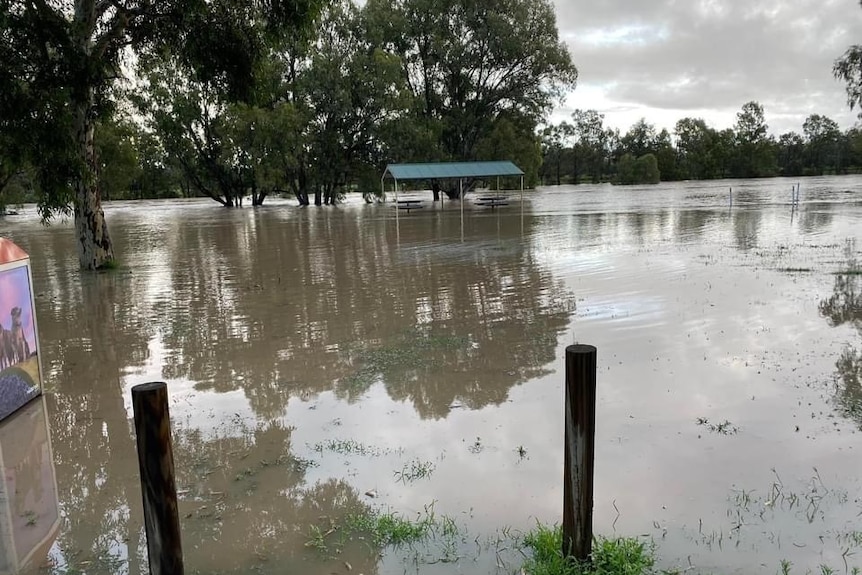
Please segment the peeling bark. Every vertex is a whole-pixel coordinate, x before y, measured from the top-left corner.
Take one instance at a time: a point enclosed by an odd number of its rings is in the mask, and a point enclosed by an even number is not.
[[[77,177],[73,180],[74,194],[73,204],[78,256],[81,267],[87,270],[95,270],[111,264],[114,260],[113,249],[103,211],[99,186],[99,170],[94,142],[96,115],[96,98],[94,78],[85,75],[79,79],[80,83],[73,87],[72,107],[75,144],[79,161]],[[97,19],[96,8],[94,0],[76,0],[74,4],[74,24],[72,40],[85,64],[84,68],[89,69],[90,60],[98,60],[101,56],[102,44],[115,39],[120,31],[113,26],[99,41],[99,50],[94,54]],[[125,20],[121,18],[117,22],[118,27],[124,25]]]
[[[98,183],[99,179],[99,172],[94,143],[95,120],[94,115],[94,95],[92,89],[88,89],[83,100],[75,103],[75,132],[79,155],[82,161],[79,176],[75,181],[74,216],[79,261],[82,268],[88,270],[95,270],[111,264],[114,260],[113,249],[103,211]]]

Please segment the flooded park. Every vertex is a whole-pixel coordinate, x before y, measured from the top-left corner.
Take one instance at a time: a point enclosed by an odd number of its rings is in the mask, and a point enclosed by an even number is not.
[[[565,186],[511,194],[509,205],[488,209],[467,198],[462,222],[459,202],[431,203],[429,192],[407,194],[424,201],[424,208],[398,214],[389,204],[366,204],[356,197],[336,207],[300,208],[279,199],[261,208],[227,210],[207,200],[120,202],[104,206],[121,269],[103,273],[79,272],[71,222],[42,226],[32,205],[0,221],[0,231],[31,256],[44,388],[23,429],[0,426],[3,465],[18,463],[22,496],[5,503],[18,532],[47,534],[41,543],[12,542],[32,552],[23,573],[142,575],[147,557],[130,388],[152,380],[168,382],[186,573],[420,574],[521,574],[520,533],[562,521],[564,348],[576,342],[598,347],[594,532],[654,541],[659,568],[699,573],[851,572],[862,560],[862,176],[803,178],[798,207],[790,199],[795,179],[684,182],[645,187]],[[419,542],[393,546],[358,523],[369,511],[436,526]]]

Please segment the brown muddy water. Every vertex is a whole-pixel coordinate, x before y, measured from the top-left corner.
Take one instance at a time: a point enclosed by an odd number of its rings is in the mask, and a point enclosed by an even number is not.
[[[1,231],[31,253],[60,518],[55,542],[33,560],[41,573],[144,573],[146,553],[130,400],[132,385],[160,379],[169,382],[187,573],[518,574],[522,560],[516,537],[536,524],[561,522],[563,446],[563,354],[566,344],[589,343],[599,347],[595,506],[596,533],[654,539],[660,565],[707,573],[775,573],[786,560],[795,574],[827,565],[840,572],[862,563],[862,276],[839,273],[862,269],[862,177],[803,179],[800,209],[791,209],[791,180],[684,183],[645,188],[565,187],[528,192],[522,212],[517,202],[492,212],[469,204],[463,231],[457,202],[396,215],[390,206],[350,203],[335,208],[299,209],[287,203],[229,211],[205,201],[114,203],[105,209],[123,271],[82,276],[77,269],[71,224],[40,225],[32,209],[0,222]],[[377,545],[369,538],[338,539],[345,517],[367,508],[414,518],[444,518],[450,529],[423,544],[396,548]],[[13,509],[34,529],[53,517],[24,503]],[[44,440],[39,457],[25,458],[34,476],[45,473]]]

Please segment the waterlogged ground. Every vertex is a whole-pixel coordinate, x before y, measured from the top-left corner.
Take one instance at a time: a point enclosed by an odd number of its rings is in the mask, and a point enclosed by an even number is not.
[[[40,227],[32,211],[1,221],[2,231],[31,253],[61,522],[41,573],[144,573],[146,557],[130,402],[131,386],[156,379],[169,382],[186,567],[191,573],[424,574],[520,573],[519,534],[540,522],[553,524],[562,518],[563,353],[569,343],[591,343],[599,348],[595,506],[596,533],[654,539],[661,566],[701,573],[775,573],[786,567],[794,574],[862,565],[862,275],[862,247],[862,177],[803,179],[799,209],[791,209],[791,180],[684,183],[643,188],[588,187],[544,189],[493,213],[469,204],[462,227],[457,203],[399,214],[388,206],[353,203],[335,208],[299,209],[285,203],[230,212],[204,201],[113,204],[106,211],[119,258],[128,269],[83,277],[78,273],[70,224]],[[424,543],[394,547],[372,515],[399,516],[425,528]],[[41,518],[31,511],[26,523],[37,526]]]

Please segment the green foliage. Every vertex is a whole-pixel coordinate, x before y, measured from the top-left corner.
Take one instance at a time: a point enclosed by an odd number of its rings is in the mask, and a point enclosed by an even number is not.
[[[647,154],[655,152],[657,136],[655,128],[652,124],[648,124],[643,117],[632,126],[627,134],[621,138],[620,142],[622,150],[636,159]]]
[[[135,146],[135,138],[139,128],[131,122],[117,118],[107,119],[99,123],[96,128],[97,155],[99,163],[100,189],[105,199],[119,198],[127,196],[133,182],[141,178],[141,164]]]
[[[570,137],[576,142],[574,151],[575,161],[572,162],[573,176],[576,180],[582,173],[592,177],[593,182],[601,181],[605,172],[605,166],[611,152],[614,148],[613,139],[613,133],[603,127],[604,116],[593,110],[575,110],[572,115],[573,123]]]
[[[714,129],[710,128],[703,119],[695,118],[683,118],[676,123],[675,131],[677,138],[677,147],[679,151],[681,168],[684,174],[690,179],[707,179],[720,176],[716,165],[714,154],[714,146],[717,139],[717,134]]]
[[[408,519],[394,512],[368,512],[347,516],[346,526],[349,531],[367,535],[375,546],[382,547],[392,545],[397,546],[417,542],[428,536],[435,526],[434,518],[428,514],[419,517],[415,520]]]
[[[839,160],[841,133],[836,122],[830,118],[816,114],[811,114],[803,124],[803,131],[808,145],[804,148],[806,165],[814,173],[818,175],[823,174],[827,167],[831,167],[837,170],[840,164]]]
[[[527,534],[524,539],[525,547],[532,551],[532,555],[525,563],[524,570],[527,575],[637,575],[653,573],[654,559],[652,547],[640,540],[629,538],[610,539],[599,537],[594,540],[591,556],[591,563],[580,564],[562,554],[562,527],[549,527],[538,525],[536,529]]]
[[[650,153],[635,159],[631,154],[627,153],[622,156],[618,163],[617,183],[625,185],[640,184],[657,184],[661,180],[656,157]]]
[[[655,157],[661,180],[767,177],[778,175],[790,176],[832,173],[839,174],[862,169],[862,128],[854,127],[842,134],[836,122],[827,117],[816,114],[809,116],[803,124],[803,135],[791,131],[776,139],[769,135],[763,107],[758,102],[747,102],[738,114],[735,127],[717,131],[700,118],[682,118],[675,124],[675,142],[665,129],[656,134],[654,128],[642,118],[621,138],[617,132],[604,128],[602,115],[593,110],[576,110],[572,116],[573,123],[565,122],[545,127],[540,134],[543,163],[540,172],[542,181],[548,183],[579,183],[588,178],[595,182],[606,181],[612,177],[616,183],[643,183],[654,180],[654,171],[645,164],[636,168],[637,159],[652,153]]]
[[[476,157],[481,160],[511,160],[525,172],[525,183],[529,188],[537,184],[539,171],[542,161],[542,157],[540,144],[534,132],[534,127],[529,119],[522,116],[502,116],[493,126],[490,133],[485,136],[477,145]]]
[[[362,11],[372,45],[400,58],[403,75],[412,97],[410,113],[401,118],[403,122],[415,124],[420,132],[440,135],[426,143],[432,144],[433,150],[416,149],[425,153],[424,159],[476,159],[480,142],[493,132],[495,123],[508,113],[530,118],[533,128],[565,90],[575,84],[577,73],[565,45],[559,40],[553,5],[546,0],[478,0],[466,3],[455,0],[369,0]]]
[[[833,66],[833,75],[838,79],[845,83],[847,99],[848,104],[851,110],[858,106],[862,106],[862,45],[854,45],[849,47],[842,57],[836,60]]]
[[[737,115],[735,134],[736,141],[732,156],[733,160],[731,171],[736,177],[761,177],[774,175],[775,171],[774,146],[772,140],[768,136],[768,126],[765,120],[763,106],[753,101],[744,104],[741,111]]]
[[[308,125],[306,135],[310,157],[315,159],[308,166],[309,185],[315,189],[315,203],[335,203],[337,195],[369,167],[382,163],[378,153],[384,146],[384,136],[393,117],[402,116],[409,104],[402,83],[400,58],[370,44],[368,31],[363,25],[358,8],[349,0],[334,3],[327,9],[321,24],[321,33],[311,50],[311,65],[299,84],[300,89],[308,98]]]

